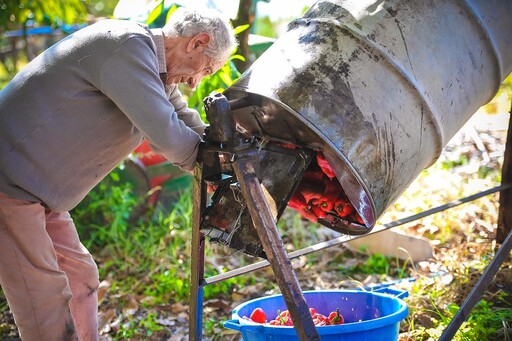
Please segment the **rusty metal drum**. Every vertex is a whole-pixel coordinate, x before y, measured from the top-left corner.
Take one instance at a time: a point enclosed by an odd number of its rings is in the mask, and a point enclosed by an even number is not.
[[[335,169],[337,178],[366,225],[372,227],[389,206],[395,201],[423,169],[434,163],[447,143],[480,106],[491,100],[502,82],[512,70],[512,1],[502,0],[364,1],[322,0],[316,2],[303,16],[290,23],[287,30],[224,94],[233,104],[233,117],[239,132],[248,136],[263,135],[322,151]]]

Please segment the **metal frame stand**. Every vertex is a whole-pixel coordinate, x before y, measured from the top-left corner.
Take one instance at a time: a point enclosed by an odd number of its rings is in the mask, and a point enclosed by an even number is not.
[[[290,260],[297,257],[341,244],[349,240],[364,237],[360,236],[351,237],[346,235],[287,254],[255,172],[258,160],[251,149],[238,144],[238,154],[233,166],[238,179],[255,227],[268,257],[268,261],[263,261],[205,279],[204,270],[205,237],[200,233],[201,214],[206,206],[206,187],[202,173],[202,165],[198,164],[194,171],[192,237],[192,268],[190,298],[190,311],[189,340],[202,340],[203,287],[230,278],[266,267],[271,265],[301,341],[320,339],[312,320]],[[500,198],[498,242],[503,241],[495,256],[469,294],[454,317],[441,336],[440,341],[451,340],[479,300],[512,249],[512,210],[506,209],[512,201],[512,119],[509,124],[503,169],[502,185],[497,187],[426,211],[392,223],[375,228],[372,234],[413,221],[496,192],[500,192]]]

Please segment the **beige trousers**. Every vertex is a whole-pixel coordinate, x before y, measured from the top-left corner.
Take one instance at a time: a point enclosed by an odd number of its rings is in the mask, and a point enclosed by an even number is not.
[[[99,284],[97,267],[90,254],[80,242],[75,226],[68,212],[52,212],[38,203],[13,199],[0,192],[0,283],[12,312],[23,341],[40,340],[99,340],[97,318],[97,289]]]

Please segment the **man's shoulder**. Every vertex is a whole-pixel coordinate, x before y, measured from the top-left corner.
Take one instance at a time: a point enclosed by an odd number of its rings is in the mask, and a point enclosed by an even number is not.
[[[103,19],[81,30],[81,34],[86,34],[118,40],[122,40],[137,36],[151,38],[151,33],[146,25],[134,21],[115,19]]]

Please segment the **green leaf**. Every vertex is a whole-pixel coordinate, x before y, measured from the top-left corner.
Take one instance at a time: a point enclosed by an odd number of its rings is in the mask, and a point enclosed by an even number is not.
[[[225,85],[229,87],[233,82],[233,81],[229,76],[229,75],[225,73],[222,73],[218,75],[224,83]]]
[[[152,24],[155,20],[161,16],[164,10],[164,0],[161,0],[159,4],[155,6],[148,16],[145,23],[148,25]]]
[[[238,55],[234,55],[230,57],[230,60],[239,60],[245,62],[246,60],[246,58],[244,56],[240,55],[236,54]]]
[[[169,10],[166,17],[166,24],[169,20],[169,19],[174,12],[180,7],[176,5],[173,5]]]
[[[234,28],[234,32],[236,35],[248,29],[251,26],[248,24],[243,24],[245,25],[236,26],[238,27]]]
[[[110,176],[113,180],[114,181],[118,182],[120,179],[120,178],[119,174],[115,172],[112,172],[109,174]]]

